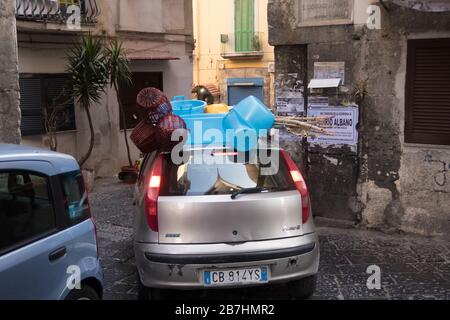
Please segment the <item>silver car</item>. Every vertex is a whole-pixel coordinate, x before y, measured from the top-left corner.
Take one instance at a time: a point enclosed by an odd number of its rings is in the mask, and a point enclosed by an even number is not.
[[[260,161],[260,155],[241,154],[232,150],[211,147],[185,150],[182,155],[185,160],[180,164],[175,164],[172,155],[158,152],[147,155],[143,163],[135,192],[136,210],[134,228],[134,247],[139,279],[139,296],[143,299],[159,299],[162,291],[169,289],[184,290],[216,289],[261,286],[278,283],[287,283],[295,298],[307,298],[314,293],[319,263],[319,244],[313,221],[308,190],[302,174],[286,151],[277,149],[265,150],[266,154],[277,155],[277,169],[270,174],[266,162]]]

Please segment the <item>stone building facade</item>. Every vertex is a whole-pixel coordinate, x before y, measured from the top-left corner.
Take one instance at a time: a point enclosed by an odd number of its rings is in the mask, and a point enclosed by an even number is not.
[[[124,103],[127,110],[127,122],[128,136],[136,123],[135,100],[138,91],[144,87],[157,87],[165,92],[169,98],[180,95],[190,96],[192,85],[193,20],[192,15],[192,0],[84,0],[64,1],[17,0],[17,22],[19,69],[22,98],[21,102],[22,116],[22,144],[47,148],[49,144],[48,135],[43,131],[44,111],[58,94],[62,82],[67,74],[67,53],[73,43],[84,33],[90,32],[96,36],[116,38],[123,42],[123,46],[127,53],[133,74],[133,87],[124,91]],[[108,86],[101,102],[91,108],[95,132],[94,150],[85,167],[94,170],[97,177],[105,177],[117,174],[122,166],[128,165],[123,130],[125,126],[121,120],[115,92]],[[84,155],[89,145],[89,128],[85,112],[76,104],[68,116],[68,120],[57,133],[58,143],[58,151],[72,155],[77,159]],[[68,12],[69,7],[63,3],[79,5],[81,16],[79,29],[75,26],[76,22],[72,17],[73,12]],[[139,150],[130,142],[132,160],[139,158]]]
[[[0,143],[20,143],[20,132],[19,128],[20,122],[19,97],[17,43],[15,21],[15,0],[5,0],[0,3],[0,71]]]
[[[273,0],[268,4],[269,20],[269,43],[275,47],[276,74],[296,73],[307,83],[315,77],[314,69],[317,62],[345,62],[345,83],[338,89],[343,94],[363,93],[359,102],[359,140],[356,148],[345,145],[308,145],[305,165],[312,193],[315,214],[326,218],[349,220],[365,227],[399,230],[427,235],[447,234],[450,228],[450,5],[444,1],[419,1],[319,0]],[[304,96],[308,105],[309,93]]]

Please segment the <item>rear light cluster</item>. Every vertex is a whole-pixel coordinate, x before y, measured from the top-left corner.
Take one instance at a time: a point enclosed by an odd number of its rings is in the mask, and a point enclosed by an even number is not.
[[[149,226],[152,231],[158,232],[158,218],[157,214],[158,210],[158,199],[160,191],[162,175],[163,163],[163,156],[159,155],[155,160],[152,167],[151,172],[146,194],[145,203],[145,208],[147,216],[147,222]]]
[[[302,219],[304,225],[307,222],[310,216],[310,201],[309,192],[305,181],[303,176],[298,168],[292,159],[286,151],[282,150],[281,154],[285,161],[287,165],[290,172],[292,178],[301,196],[302,208]]]

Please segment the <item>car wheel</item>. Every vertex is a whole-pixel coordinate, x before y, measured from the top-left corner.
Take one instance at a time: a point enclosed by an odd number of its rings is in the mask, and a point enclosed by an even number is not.
[[[314,293],[316,288],[317,282],[317,275],[313,275],[315,276],[311,276],[292,282],[289,284],[291,293],[294,298],[299,299],[307,299],[311,297]]]
[[[141,280],[138,273],[137,275],[138,291],[138,299],[147,301],[149,300],[153,301],[157,301],[162,300],[162,290],[154,288],[149,288],[144,286],[141,281]]]
[[[80,290],[75,289],[70,292],[66,298],[66,300],[100,300],[100,298],[97,292],[92,288],[86,285],[82,285]]]

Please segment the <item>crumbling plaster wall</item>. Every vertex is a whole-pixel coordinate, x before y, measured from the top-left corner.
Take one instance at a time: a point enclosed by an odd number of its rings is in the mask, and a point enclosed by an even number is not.
[[[15,15],[15,1],[11,0],[7,0],[0,3],[0,85],[0,143],[20,143],[20,120],[19,97],[18,64],[17,45]]]
[[[309,152],[309,178],[319,180],[312,184],[312,192],[319,193],[321,206],[316,214],[322,216],[343,218],[335,212],[323,211],[334,206],[339,210],[346,210],[350,217],[355,213],[355,220],[363,227],[401,230],[427,235],[441,234],[450,230],[450,212],[449,175],[450,151],[449,147],[404,144],[404,119],[407,39],[416,38],[429,38],[450,37],[450,13],[427,13],[390,5],[388,13],[382,8],[382,30],[369,30],[363,25],[349,25],[297,28],[293,9],[295,4],[293,0],[282,0],[269,3],[269,37],[271,45],[280,46],[306,44],[308,48],[308,80],[312,78],[314,61],[346,61],[346,86],[350,86],[360,80],[366,80],[368,94],[360,106],[360,140],[357,154],[349,161],[341,161],[343,156],[351,157],[352,153],[342,148],[316,148]],[[330,179],[340,180],[341,190],[338,184],[330,185]],[[354,186],[354,197],[351,191]]]
[[[367,75],[368,85],[368,96],[362,107],[362,129],[360,155],[362,159],[358,194],[362,203],[361,224],[371,227],[393,228],[425,235],[445,234],[450,228],[450,195],[447,180],[450,158],[450,148],[443,146],[413,145],[404,143],[406,65],[407,59],[407,40],[415,39],[450,38],[450,13],[426,13],[391,5],[388,12],[382,10],[382,30],[372,31],[365,29],[360,30],[362,47],[361,70],[360,76]]]

